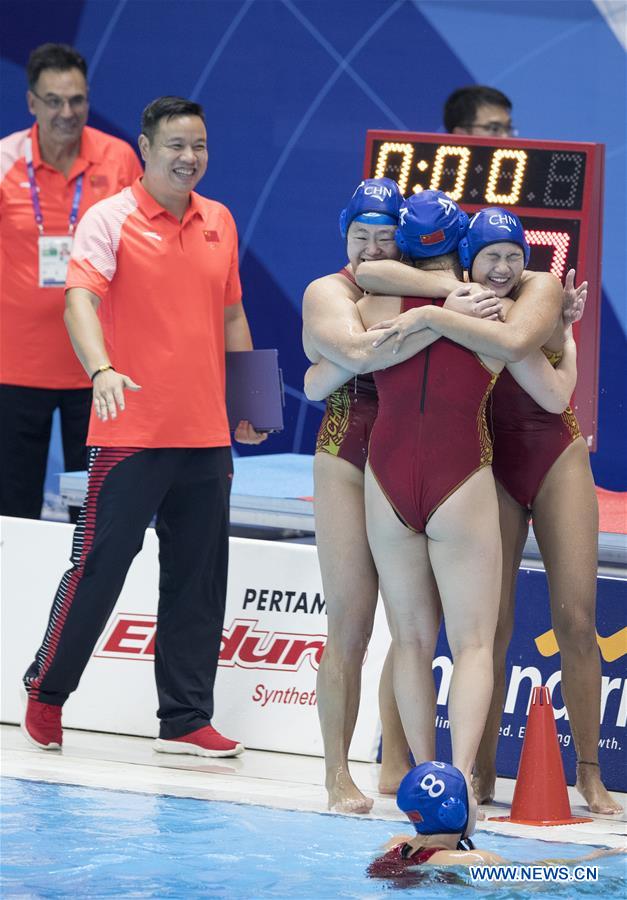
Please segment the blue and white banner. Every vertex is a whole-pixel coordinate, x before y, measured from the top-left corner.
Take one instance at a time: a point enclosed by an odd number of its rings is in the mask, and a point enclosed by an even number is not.
[[[280,542],[254,541],[233,538],[226,612],[216,689],[216,725],[251,748],[322,756],[322,745],[317,710],[316,677],[327,636],[327,615],[315,547]],[[148,736],[156,735],[156,698],[153,669],[158,589],[158,552],[155,530],[148,529],[144,546],[132,566],[115,609],[96,646],[79,687],[63,708],[66,727]],[[0,680],[2,721],[18,723],[23,712],[18,694],[22,676],[43,635],[54,590],[68,562],[72,533],[70,525],[5,518],[2,522],[2,643]],[[560,657],[551,627],[545,572],[522,570],[519,577],[516,625],[508,659],[505,709],[497,760],[498,774],[516,777],[532,687],[546,683],[552,694],[567,780],[574,784],[575,751],[561,691]],[[624,611],[625,581],[601,577],[598,581],[598,630],[603,673],[600,760],[607,787],[627,792],[627,775],[624,763],[624,729],[627,712],[624,670],[626,629]],[[361,706],[350,754],[355,760],[375,760],[379,732],[377,694],[379,677],[390,639],[381,604],[363,669]],[[441,635],[433,665],[438,694],[437,719],[438,757],[450,761],[450,734],[446,704],[453,667],[446,639]],[[33,546],[38,548],[37,565],[33,565]]]
[[[544,684],[551,692],[567,782],[574,785],[576,756],[568,717],[561,689],[561,663],[558,646],[551,625],[548,588],[544,571],[522,569],[519,573],[515,629],[507,658],[505,703],[497,755],[497,770],[499,775],[516,778],[532,688]],[[599,759],[605,783],[612,790],[627,791],[627,773],[625,763],[625,726],[627,718],[627,695],[625,677],[625,655],[627,651],[627,629],[625,625],[625,581],[617,578],[599,577],[597,583],[597,637],[602,664],[601,727],[599,747]],[[452,669],[451,657],[445,635],[440,634],[433,671],[439,688],[436,726],[438,758],[450,759],[450,735],[446,702]]]

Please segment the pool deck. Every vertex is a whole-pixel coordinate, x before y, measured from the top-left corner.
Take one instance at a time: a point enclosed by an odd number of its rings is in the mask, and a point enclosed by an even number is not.
[[[28,744],[17,726],[1,725],[0,730],[0,773],[8,777],[138,792],[262,805],[271,807],[327,813],[322,759],[313,757],[249,750],[238,758],[213,760],[189,756],[155,753],[150,739],[65,729],[63,751],[42,751]],[[491,821],[490,817],[508,814],[514,787],[514,780],[498,779],[495,804],[483,807],[486,819],[478,824],[478,830],[552,841],[614,847],[626,846],[627,816],[595,816],[592,822],[566,826],[536,827]],[[356,781],[365,792],[374,798],[374,807],[369,817],[399,822],[399,833],[404,830],[406,820],[398,810],[393,797],[380,794],[376,790],[379,768],[376,764],[353,763],[351,769]],[[587,815],[579,794],[570,786],[569,793],[573,816]],[[627,795],[614,793],[617,800],[626,807]]]

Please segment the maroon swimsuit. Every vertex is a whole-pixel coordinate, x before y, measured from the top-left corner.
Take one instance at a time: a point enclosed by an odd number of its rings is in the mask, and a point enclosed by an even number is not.
[[[493,470],[495,476],[512,498],[525,508],[530,510],[549,469],[569,445],[581,435],[577,420],[570,407],[560,415],[546,412],[520,387],[508,372],[504,370],[494,389],[492,407],[492,429],[494,444]],[[554,365],[561,359],[561,354],[546,354]]]
[[[405,873],[407,869],[425,863],[435,854],[446,848],[440,848],[436,847],[419,849],[410,856],[406,855],[408,851],[404,848],[411,849],[410,845],[404,843],[396,846],[370,864],[367,870],[368,877],[377,878],[395,878]]]
[[[430,517],[441,504],[479,469],[490,465],[492,458],[492,443],[486,420],[486,403],[498,376],[487,368],[476,354],[445,338],[440,338],[434,344],[402,363],[374,373],[379,399],[379,412],[372,431],[369,453],[369,463],[380,486],[401,520],[413,531],[423,532]],[[402,311],[431,304],[441,305],[445,302],[419,298],[402,298]]]
[[[378,410],[377,392],[372,374],[356,376],[329,396],[326,402],[326,410],[318,432],[315,452],[327,453],[346,460],[363,472],[366,464],[370,435]],[[349,269],[345,268],[339,272],[355,285],[355,280]]]

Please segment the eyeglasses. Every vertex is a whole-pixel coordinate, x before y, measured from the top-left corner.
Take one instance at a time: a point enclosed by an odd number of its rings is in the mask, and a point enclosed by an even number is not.
[[[494,122],[482,123],[469,123],[464,126],[470,130],[478,130],[483,133],[496,137],[500,136],[505,137],[516,137],[518,133],[517,129],[511,125],[507,125],[501,122],[493,121]]]
[[[88,103],[88,97],[84,95],[76,95],[72,97],[66,98],[55,95],[51,95],[43,97],[31,88],[30,91],[36,98],[43,102],[46,107],[52,111],[60,111],[67,102],[73,112],[77,112],[83,110]]]

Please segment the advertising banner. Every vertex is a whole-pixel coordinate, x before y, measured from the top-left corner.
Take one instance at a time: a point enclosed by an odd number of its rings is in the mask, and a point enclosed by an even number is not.
[[[327,618],[315,546],[231,538],[226,614],[215,694],[215,727],[252,748],[322,756],[322,747],[317,710],[316,677],[327,635]],[[143,548],[133,563],[115,609],[100,638],[78,688],[65,704],[63,717],[65,726],[126,734],[152,736],[157,735],[157,701],[153,671],[158,585],[158,544],[154,529],[147,529]],[[41,641],[55,589],[68,564],[72,532],[70,525],[3,518],[2,573],[2,721],[19,722],[22,714],[19,692],[22,676]],[[375,758],[379,734],[377,695],[379,674],[389,645],[389,634],[381,608],[364,665],[360,712],[351,749],[351,758],[367,761]]]
[[[315,546],[232,538],[226,614],[217,680],[215,726],[252,748],[322,756],[322,746],[317,713],[316,676],[326,640],[327,621]],[[64,724],[72,727],[132,735],[157,736],[156,703],[153,669],[158,583],[157,541],[155,531],[148,529],[143,549],[133,563],[118,603],[101,636],[77,690],[64,706]],[[20,680],[41,641],[55,588],[68,563],[72,530],[69,525],[13,519],[2,519],[2,721],[17,722],[21,720]],[[568,782],[575,782],[575,750],[562,694],[559,650],[551,626],[547,585],[544,571],[521,570],[518,585],[516,624],[508,656],[505,704],[496,768],[501,776],[516,777],[532,687],[546,684],[551,691]],[[599,576],[597,625],[603,677],[601,712],[600,759],[606,783],[611,789],[626,791],[624,734],[627,712],[624,663],[627,650],[624,606],[625,580]],[[361,707],[350,755],[355,760],[374,760],[379,736],[377,697],[379,676],[389,644],[389,634],[380,603],[363,671]],[[450,733],[447,704],[453,667],[445,634],[441,633],[433,665],[437,694],[436,734],[439,758],[450,760]]]
[[[576,757],[569,720],[562,693],[559,649],[551,624],[548,588],[544,570],[521,569],[518,577],[515,626],[507,657],[505,701],[497,757],[497,771],[499,775],[516,778],[532,689],[543,684],[550,690],[567,782],[574,785]],[[602,683],[600,722],[599,760],[607,788],[622,791],[627,790],[627,768],[625,764],[625,726],[627,718],[627,695],[625,677],[625,662],[627,651],[627,629],[625,625],[626,580],[600,576],[597,580],[597,641],[601,655]],[[452,672],[451,654],[443,630],[439,637],[434,664],[434,674],[438,688],[436,730],[438,757],[450,761],[450,736],[448,714],[446,705]]]

